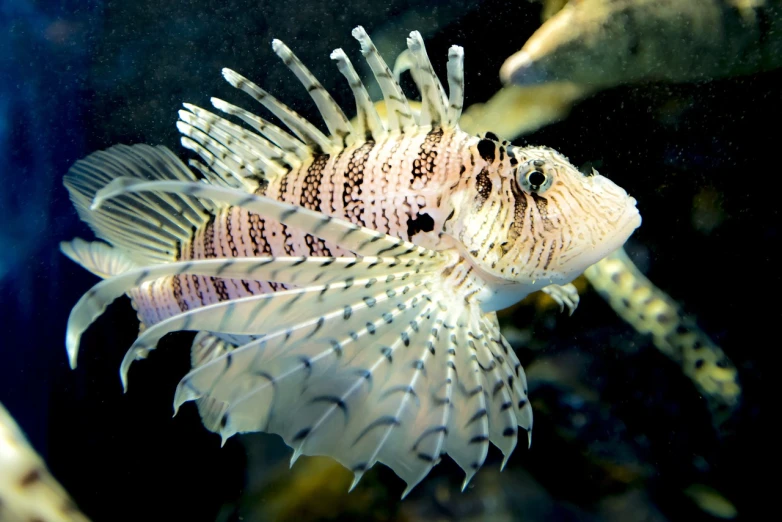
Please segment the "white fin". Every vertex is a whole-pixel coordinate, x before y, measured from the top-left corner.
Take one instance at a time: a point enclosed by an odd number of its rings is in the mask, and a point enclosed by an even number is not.
[[[387,125],[389,131],[409,130],[417,128],[414,115],[400,86],[386,63],[380,55],[363,27],[359,26],[352,31],[353,37],[357,39],[361,46],[361,52],[369,65],[382,91],[387,109]]]
[[[349,313],[352,308],[365,305],[361,302],[368,294],[369,288],[374,293],[366,299],[382,301],[384,292],[393,292],[411,282],[418,281],[419,275],[440,264],[412,259],[405,262],[396,258],[340,258],[324,268],[325,258],[310,257],[292,263],[282,260],[265,264],[260,268],[242,276],[246,280],[257,280],[300,285],[296,288],[224,301],[188,310],[152,325],[141,334],[127,353],[121,366],[122,383],[127,383],[127,372],[133,361],[144,357],[155,348],[160,339],[170,332],[196,329],[235,335],[257,335],[265,332],[259,328],[275,312],[279,318],[273,324],[276,329],[299,319],[311,309],[320,309],[326,304],[339,308],[340,313]],[[317,327],[330,328],[328,322]]]
[[[251,280],[270,280],[284,283],[302,285],[317,282],[325,283],[345,273],[346,268],[357,263],[357,258],[307,258],[303,257],[283,258],[264,258],[252,257],[248,258],[214,259],[196,260],[167,263],[133,269],[98,283],[80,298],[70,313],[66,333],[66,346],[71,366],[75,368],[82,334],[105,310],[110,303],[131,289],[144,283],[168,276],[185,274]],[[382,258],[369,255],[359,260],[367,266],[377,266]],[[317,266],[318,270],[304,271],[299,268],[306,263]],[[376,248],[376,243],[387,244],[379,240],[367,245],[364,249],[356,247],[358,251]],[[403,253],[419,252],[419,248],[405,249]],[[307,273],[312,278],[307,280]]]
[[[464,52],[462,47],[454,45],[449,49],[447,70],[448,74],[449,95],[447,115],[447,125],[453,128],[457,128],[460,120],[464,102]]]
[[[178,195],[184,198],[200,198],[244,208],[265,217],[337,244],[343,248],[363,257],[368,256],[396,257],[414,253],[416,256],[434,259],[442,255],[398,238],[311,210],[263,196],[248,194],[240,190],[192,182],[162,181],[148,182],[135,178],[117,178],[97,193],[93,202],[94,212],[115,200],[135,196],[140,197],[151,192]],[[265,263],[272,262],[275,258],[256,258],[243,259],[239,258],[165,263],[129,272],[99,283],[83,296],[70,313],[66,335],[66,344],[71,366],[75,369],[81,335],[104,310],[109,303],[130,289],[147,281],[171,275],[191,274],[241,279],[264,278],[247,271],[262,270]],[[314,262],[325,263],[333,262],[333,258],[313,258]],[[289,263],[303,262],[304,258],[287,258]],[[282,277],[277,273],[272,279]]]
[[[283,62],[296,76],[309,93],[316,105],[328,128],[331,135],[335,140],[335,147],[342,148],[350,144],[347,138],[353,134],[351,125],[343,111],[328,92],[309,70],[287,46],[281,41],[276,39],[271,42],[273,50]]]
[[[266,258],[190,261],[132,271],[95,285],[83,304],[81,324],[112,295],[165,273],[213,273],[224,278],[275,280],[296,285],[290,290],[221,302],[181,314],[144,331],[126,362],[145,356],[161,336],[170,331],[193,327],[228,334],[261,336],[194,368],[178,385],[174,408],[189,400],[203,400],[209,411],[209,424],[224,440],[235,433],[260,430],[280,434],[294,450],[293,460],[302,454],[332,456],[359,476],[378,461],[391,467],[408,485],[406,493],[425,476],[446,452],[466,471],[465,485],[484,461],[491,441],[508,456],[517,441],[516,422],[530,430],[531,416],[526,398],[526,380],[517,359],[499,333],[495,314],[484,315],[477,307],[455,298],[440,278],[444,268],[458,259],[456,251],[437,252],[300,207],[229,188],[193,183],[118,179],[95,196],[97,208],[129,192],[164,191],[239,206],[340,245],[362,258]],[[377,255],[398,259],[371,258]]]
[[[210,101],[215,108],[227,114],[235,116],[239,118],[252,127],[261,135],[269,140],[287,153],[296,157],[300,162],[310,158],[310,150],[302,142],[268,121],[243,109],[217,98],[213,97]]]
[[[336,61],[340,71],[347,80],[354,96],[357,112],[356,121],[360,127],[356,131],[359,135],[364,135],[365,139],[375,141],[384,135],[386,131],[364,85],[361,81],[352,64],[342,49],[336,49],[331,53],[331,58]]]
[[[237,347],[208,332],[199,332],[194,339],[191,349],[191,366],[194,368],[205,364],[233,350]],[[227,407],[225,403],[206,397],[195,401],[204,426],[210,431],[218,434],[221,428],[220,423]]]
[[[307,90],[317,107],[330,133],[328,137],[312,124],[257,85],[230,69],[223,69],[223,75],[229,83],[250,95],[274,114],[300,139],[301,143],[261,118],[221,100],[213,99],[213,104],[219,109],[239,117],[252,126],[265,138],[281,147],[279,151],[272,149],[265,143],[255,151],[254,136],[194,106],[186,105],[192,114],[180,113],[179,129],[184,134],[183,145],[195,151],[224,178],[232,172],[238,172],[240,180],[248,170],[254,176],[254,168],[263,171],[267,177],[284,173],[281,162],[293,165],[289,158],[281,158],[280,151],[304,161],[308,153],[333,154],[358,141],[376,140],[388,131],[416,131],[419,125],[426,127],[446,126],[452,128],[457,125],[463,102],[463,53],[460,47],[453,46],[449,52],[449,73],[450,101],[432,68],[420,34],[412,31],[408,41],[411,73],[423,99],[418,121],[398,83],[361,26],[354,28],[352,35],[361,43],[361,50],[382,90],[387,110],[387,126],[383,124],[368,94],[350,61],[340,48],[331,55],[350,85],[356,103],[358,128],[354,130],[341,108],[323,86],[291,50],[280,40],[273,40],[271,47]],[[310,150],[301,151],[301,144]]]
[[[252,166],[261,171],[263,176],[270,179],[287,173],[291,168],[301,165],[301,161],[296,156],[281,149],[263,137],[253,132],[246,130],[239,126],[206,110],[191,104],[184,104],[185,110],[179,111],[180,120],[190,126],[195,127],[218,142],[248,166]],[[183,133],[194,139],[191,134]]]
[[[320,309],[301,306],[299,321],[292,325],[286,317],[274,311],[263,319],[263,324],[275,325],[265,336],[194,370],[183,379],[178,387],[175,405],[206,396],[228,404],[221,434],[226,437],[238,432],[262,430],[282,435],[298,454],[330,455],[353,471],[363,471],[369,465],[359,460],[361,453],[375,453],[376,439],[362,436],[368,426],[386,427],[394,423],[384,423],[385,416],[377,413],[386,407],[372,394],[385,396],[385,403],[395,411],[400,410],[404,393],[395,393],[396,379],[407,374],[410,354],[420,355],[422,349],[417,336],[430,330],[424,316],[432,309],[426,296],[430,289],[419,281],[402,282],[391,292],[362,288],[364,295],[358,294],[348,314],[339,299],[343,289],[335,287],[328,290]],[[388,457],[385,462],[408,482],[411,478],[406,472],[407,462],[417,457],[410,451],[415,437],[391,449],[401,453],[398,458]],[[399,421],[403,439],[411,437],[416,425]],[[393,365],[389,360],[388,345],[400,350],[399,360]],[[410,322],[421,320],[421,327],[416,331]]]
[[[421,94],[422,106],[419,122],[420,126],[438,127],[447,121],[446,105],[448,100],[441,82],[435,74],[425,48],[422,37],[418,31],[412,31],[407,40],[411,61],[411,74]]]
[[[233,86],[248,94],[278,117],[302,142],[316,152],[332,153],[340,149],[333,144],[331,140],[313,125],[300,115],[275,98],[270,94],[249,80],[232,70],[225,68],[222,72],[225,79]]]
[[[138,266],[131,261],[117,249],[102,242],[88,242],[76,237],[71,242],[60,242],[60,249],[63,254],[95,275],[104,279],[114,275],[120,274]]]
[[[64,178],[64,183],[81,219],[88,223],[98,237],[121,249],[134,262],[141,265],[146,264],[171,261],[177,258],[180,244],[190,239],[193,227],[198,227],[206,221],[213,207],[184,194],[127,194],[112,201],[110,205],[98,210],[90,208],[95,194],[115,178],[128,177],[146,181],[171,179],[194,182],[197,178],[168,148],[143,145],[126,146],[116,145],[105,151],[96,152],[81,160],[77,161]]]

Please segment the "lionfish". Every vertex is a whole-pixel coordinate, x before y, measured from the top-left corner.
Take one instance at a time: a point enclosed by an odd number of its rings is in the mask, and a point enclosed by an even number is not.
[[[511,346],[501,335],[496,313],[540,289],[573,306],[569,283],[589,266],[623,245],[641,221],[634,198],[597,172],[582,174],[557,152],[546,147],[517,147],[492,135],[470,136],[458,128],[464,93],[463,48],[451,46],[447,61],[448,95],[433,69],[418,31],[407,38],[410,72],[422,99],[416,111],[362,26],[352,32],[383,94],[387,114],[382,119],[350,60],[340,48],[330,54],[354,94],[357,115],[352,124],[328,92],[285,44],[274,39],[272,48],[308,91],[328,127],[328,135],[248,79],[228,68],[221,71],[227,81],[269,110],[288,130],[223,100],[212,98],[212,106],[246,126],[187,103],[178,115],[182,145],[200,156],[186,165],[164,146],[117,145],[76,162],[63,180],[79,215],[105,243],[76,240],[60,244],[64,254],[102,278],[75,306],[68,321],[66,346],[74,368],[81,336],[115,298],[128,294],[139,317],[141,331],[120,366],[123,387],[132,361],[145,358],[169,331],[197,331],[191,350],[192,370],[181,379],[175,394],[174,411],[187,401],[196,401],[205,427],[226,439],[236,433],[263,431],[280,435],[293,450],[291,465],[301,455],[330,455],[355,474],[351,490],[376,462],[384,463],[408,484],[404,496],[447,454],[465,471],[464,487],[482,465],[492,442],[509,459],[520,433],[530,435],[533,421],[525,374]]]

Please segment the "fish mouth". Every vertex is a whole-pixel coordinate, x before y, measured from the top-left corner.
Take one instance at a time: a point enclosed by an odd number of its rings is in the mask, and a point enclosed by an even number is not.
[[[569,282],[580,274],[590,266],[598,262],[624,245],[633,232],[641,225],[642,221],[640,213],[636,207],[636,199],[629,197],[627,206],[624,213],[613,232],[602,244],[598,244],[595,248],[588,253],[583,253],[571,262],[562,271],[563,278]]]
[[[635,198],[628,197],[628,205],[622,218],[621,223],[614,233],[612,238],[607,241],[605,247],[599,250],[606,252],[593,262],[596,262],[612,252],[623,246],[635,230],[642,224],[642,220]]]

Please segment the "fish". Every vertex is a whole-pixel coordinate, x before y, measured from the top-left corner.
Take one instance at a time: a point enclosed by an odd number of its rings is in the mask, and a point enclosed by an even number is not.
[[[718,435],[727,435],[733,431],[735,422],[734,416],[742,402],[742,386],[737,368],[724,351],[699,327],[693,318],[684,313],[682,306],[648,279],[632,261],[623,247],[586,269],[585,276],[598,293],[604,298],[620,317],[641,333],[650,336],[655,346],[664,354],[682,368],[683,373],[694,383],[699,393],[705,400]]]
[[[580,0],[568,2],[557,11],[562,2],[548,2],[546,8],[548,19],[526,42],[523,47],[504,62],[500,71],[501,80],[507,85],[537,85],[552,82],[571,82],[583,87],[585,97],[601,90],[621,85],[649,82],[698,82],[749,75],[782,67],[782,3],[772,0]]]
[[[43,522],[88,522],[89,520],[78,508],[71,497],[58,481],[52,475],[41,456],[33,449],[24,433],[6,408],[0,402],[0,522],[19,522],[37,520]]]
[[[120,378],[126,392],[131,363],[147,357],[166,333],[197,331],[191,350],[192,369],[179,381],[174,398],[174,413],[186,402],[195,401],[205,427],[226,439],[239,432],[277,433],[293,451],[291,465],[302,455],[331,457],[353,473],[352,491],[366,471],[380,461],[406,483],[403,498],[447,455],[464,470],[463,490],[485,461],[490,443],[502,450],[504,467],[522,435],[530,445],[533,419],[523,367],[500,331],[496,312],[541,289],[567,297],[569,283],[592,264],[621,246],[642,222],[635,198],[604,176],[581,174],[561,153],[543,146],[517,147],[492,135],[471,136],[457,127],[464,100],[464,50],[458,45],[448,49],[447,92],[432,68],[420,33],[412,31],[406,41],[413,64],[410,72],[422,100],[416,112],[363,27],[351,31],[385,98],[386,118],[382,120],[347,54],[339,48],[330,55],[349,85],[356,105],[355,125],[311,72],[281,40],[272,40],[272,49],[309,93],[329,132],[324,132],[249,79],[230,69],[222,69],[225,80],[269,111],[287,130],[252,112],[214,97],[211,102],[225,117],[185,102],[177,123],[183,147],[195,155],[186,164],[165,146],[119,144],[75,162],[63,180],[78,214],[99,239],[91,242],[78,238],[60,244],[63,254],[101,278],[74,306],[68,320],[65,343],[71,367],[76,367],[81,336],[117,297],[128,295],[140,321],[139,335],[121,363]]]

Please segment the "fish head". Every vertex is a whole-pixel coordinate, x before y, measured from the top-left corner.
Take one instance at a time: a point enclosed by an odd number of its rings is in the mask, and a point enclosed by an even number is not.
[[[516,302],[528,294],[551,284],[568,284],[590,266],[622,246],[642,221],[634,199],[622,188],[594,170],[587,174],[581,172],[563,155],[548,147],[521,147],[507,146],[503,152],[482,166],[460,204],[463,209],[460,216],[457,235],[463,254],[486,283],[493,304],[487,305],[487,309],[498,309]]]

